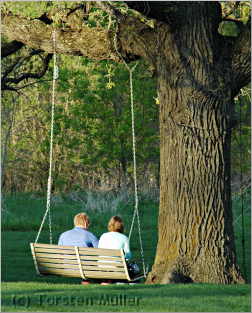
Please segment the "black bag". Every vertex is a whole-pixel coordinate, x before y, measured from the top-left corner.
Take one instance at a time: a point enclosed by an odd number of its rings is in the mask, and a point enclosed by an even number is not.
[[[129,274],[129,275],[131,278],[134,277],[140,273],[140,269],[137,263],[135,262],[127,262],[127,266]]]

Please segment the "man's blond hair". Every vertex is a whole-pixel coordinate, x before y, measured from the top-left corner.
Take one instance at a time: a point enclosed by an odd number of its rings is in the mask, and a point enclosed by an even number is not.
[[[82,226],[84,227],[89,225],[90,223],[89,218],[87,214],[83,212],[84,213],[77,213],[79,214],[75,215],[74,220],[74,225],[77,226]]]

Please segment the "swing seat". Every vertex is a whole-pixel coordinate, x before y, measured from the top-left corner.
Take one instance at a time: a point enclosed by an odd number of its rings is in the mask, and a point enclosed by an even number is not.
[[[123,251],[124,250],[92,248],[84,248],[73,246],[63,246],[48,244],[30,243],[33,258],[36,271],[38,275],[55,275],[69,277],[75,277],[85,279],[100,279],[121,280],[131,282],[136,281],[144,277],[144,275],[139,275],[132,279],[129,275]]]

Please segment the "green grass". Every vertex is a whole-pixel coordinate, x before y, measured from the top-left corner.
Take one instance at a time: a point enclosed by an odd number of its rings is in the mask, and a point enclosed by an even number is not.
[[[141,284],[130,286],[120,285],[102,286],[98,285],[86,286],[82,286],[70,283],[64,283],[59,280],[58,284],[46,283],[47,282],[39,283],[32,282],[26,283],[22,282],[3,284],[4,299],[2,306],[2,311],[22,311],[81,312],[143,312],[231,312],[250,312],[250,306],[249,299],[250,293],[250,287],[247,285],[239,285],[229,286],[205,284],[175,285],[145,285]]]
[[[235,312],[250,312],[250,285],[232,285],[228,286],[209,284],[149,285],[139,284],[131,286],[127,285],[122,285],[101,286],[96,284],[88,286],[80,286],[79,279],[58,277],[40,277],[36,276],[30,250],[29,243],[34,241],[39,226],[45,209],[45,200],[41,195],[18,194],[4,198],[5,207],[2,219],[2,301],[2,311],[93,311],[106,311],[139,312],[143,311],[206,312],[220,312],[224,311]],[[54,243],[56,243],[60,233],[72,227],[72,217],[79,211],[87,211],[92,219],[91,230],[99,237],[106,229],[106,223],[114,212],[107,210],[100,212],[96,210],[87,210],[81,203],[71,200],[65,195],[62,202],[55,204],[52,211]],[[145,256],[146,262],[151,267],[154,260],[157,237],[157,204],[150,201],[142,201],[140,205],[141,219],[143,231]],[[238,259],[243,273],[245,273],[242,264],[241,225],[239,216],[241,211],[239,199],[237,198],[234,203],[235,234]],[[250,283],[250,221],[249,202],[247,197],[245,202],[246,210],[245,219],[246,251],[246,279]],[[131,202],[127,204],[122,204],[118,213],[122,216],[127,226],[126,233],[128,232],[132,216],[133,207]],[[131,243],[132,252],[136,258],[140,258],[138,239],[135,227]],[[39,241],[45,243],[49,241],[48,226],[46,226]]]

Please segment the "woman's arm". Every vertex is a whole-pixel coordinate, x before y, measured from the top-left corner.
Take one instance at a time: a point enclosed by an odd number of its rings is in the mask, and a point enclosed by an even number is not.
[[[123,250],[124,250],[125,256],[126,259],[130,259],[132,257],[132,253],[131,253],[129,244],[129,240],[126,236],[126,238]]]

